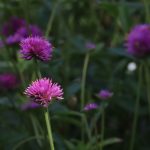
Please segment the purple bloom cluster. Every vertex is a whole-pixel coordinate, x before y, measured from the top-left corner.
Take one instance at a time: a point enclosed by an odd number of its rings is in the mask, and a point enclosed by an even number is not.
[[[61,86],[56,83],[52,83],[52,80],[46,78],[42,78],[42,79],[37,80],[33,82],[32,83],[25,91],[25,93],[30,99],[36,103],[37,103],[45,107],[48,107],[49,103],[53,100],[55,99],[62,100],[63,98],[63,89],[62,91]]]
[[[85,104],[84,111],[89,111],[95,109],[99,108],[97,107],[99,106],[95,103],[90,103],[86,105]]]
[[[26,111],[26,110],[30,110],[34,109],[39,108],[42,106],[32,101],[29,101],[21,105],[21,110]]]
[[[143,57],[150,54],[150,25],[148,24],[142,24],[140,25],[136,25],[131,31],[128,35],[126,43],[126,45],[128,53],[136,57]]]
[[[96,45],[95,44],[91,42],[87,42],[85,45],[86,48],[89,49],[95,49],[96,47]]]
[[[98,93],[98,97],[103,100],[106,100],[112,97],[113,95],[113,93],[108,90],[102,90]]]
[[[42,36],[42,33],[40,29],[35,25],[28,25],[25,21],[25,20],[15,17],[11,17],[9,21],[5,23],[2,30],[2,34],[5,36],[6,40],[5,42],[9,45],[18,43],[19,42],[25,38],[26,38],[31,35],[34,36]]]
[[[0,89],[8,90],[13,89],[17,87],[18,83],[17,77],[13,74],[9,73],[3,73],[5,74],[0,74]]]
[[[47,61],[51,58],[53,49],[53,46],[48,41],[43,38],[39,37],[29,37],[21,41],[21,45],[20,43],[21,48],[20,52],[23,58],[27,60],[32,60],[30,59],[34,58],[38,59],[42,61]]]

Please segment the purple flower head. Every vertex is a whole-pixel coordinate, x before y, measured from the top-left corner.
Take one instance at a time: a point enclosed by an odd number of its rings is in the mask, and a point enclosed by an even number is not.
[[[13,74],[9,73],[4,73],[6,74],[0,74],[0,89],[6,89],[4,90],[8,89],[7,90],[16,88],[18,83],[17,77]]]
[[[26,38],[31,35],[34,36],[42,36],[42,31],[35,25],[25,25],[27,26],[23,26],[18,29],[15,33],[7,37],[6,42],[9,46],[10,45],[13,44],[18,43],[22,40]]]
[[[21,41],[21,45],[20,43],[21,48],[20,52],[23,58],[27,60],[32,60],[30,59],[34,58],[38,59],[42,61],[46,61],[50,60],[52,55],[53,47],[46,39],[39,37],[29,37]]]
[[[96,47],[96,45],[95,44],[91,42],[87,42],[85,45],[86,48],[89,49],[95,49]]]
[[[103,100],[106,100],[112,97],[113,95],[113,93],[107,90],[102,90],[98,93],[98,97]]]
[[[95,103],[90,103],[86,105],[85,104],[84,111],[89,111],[95,109],[99,108],[97,107],[99,106]]]
[[[30,98],[30,99],[36,103],[37,103],[45,107],[48,107],[49,103],[53,100],[55,99],[62,100],[63,98],[63,89],[62,91],[61,86],[56,83],[52,83],[52,80],[46,78],[42,78],[42,79],[37,80],[33,82],[32,83],[25,91],[25,95]]]
[[[136,57],[142,57],[146,56],[150,54],[150,25],[148,24],[140,24],[142,25],[138,25],[134,27],[128,35],[127,39],[126,44],[125,44],[127,48],[127,52],[132,55]]]
[[[8,36],[15,33],[19,28],[25,25],[25,20],[18,18],[14,16],[9,19],[11,20],[7,20],[9,21],[5,23],[2,28],[2,34],[7,37]]]
[[[21,105],[21,110],[23,110],[23,111],[35,109],[40,107],[42,106],[32,101],[29,101]]]

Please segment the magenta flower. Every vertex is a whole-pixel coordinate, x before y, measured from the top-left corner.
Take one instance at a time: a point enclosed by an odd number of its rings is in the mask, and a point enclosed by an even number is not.
[[[38,108],[42,107],[41,106],[41,105],[32,101],[29,101],[21,105],[21,110],[26,111],[26,110],[30,110]]]
[[[43,38],[39,37],[29,37],[21,41],[21,45],[20,43],[21,48],[20,52],[22,56],[22,58],[26,59],[27,60],[32,60],[30,59],[34,58],[38,59],[42,61],[46,61],[50,60],[52,55],[53,47],[48,41]]]
[[[96,45],[95,44],[91,42],[87,42],[85,45],[86,48],[89,49],[95,49],[96,47]]]
[[[134,56],[138,57],[142,57],[146,56],[150,54],[150,25],[148,24],[140,24],[142,25],[138,25],[134,27],[128,35],[127,40],[125,45],[126,45],[128,53]]]
[[[108,90],[102,90],[98,93],[98,97],[103,100],[106,100],[112,97],[113,95],[113,93]]]
[[[85,111],[94,110],[92,109],[97,109],[98,107],[99,106],[95,103],[90,103],[86,105],[85,104],[84,111]]]
[[[18,83],[17,77],[13,74],[9,73],[4,73],[6,74],[0,74],[0,89],[6,89],[4,90],[8,89],[7,90],[13,89],[17,87]]]
[[[28,97],[33,101],[45,107],[48,107],[49,103],[53,100],[55,99],[62,100],[63,98],[63,89],[62,91],[61,86],[56,83],[52,83],[52,80],[46,78],[42,78],[42,79],[37,80],[33,82],[32,83],[25,91],[25,93],[27,96]]]

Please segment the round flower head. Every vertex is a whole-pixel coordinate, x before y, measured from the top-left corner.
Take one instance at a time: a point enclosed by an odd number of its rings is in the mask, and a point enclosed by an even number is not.
[[[86,105],[85,104],[84,111],[85,111],[94,110],[92,109],[97,109],[98,107],[99,106],[95,103],[90,103]]]
[[[128,53],[136,57],[142,57],[146,56],[150,54],[150,25],[148,24],[141,24],[143,25],[138,25],[134,27],[128,35],[126,45]]]
[[[17,85],[18,83],[17,78],[14,74],[8,73],[4,73],[6,74],[1,74],[0,77],[0,87],[1,89],[5,89],[9,90],[10,89],[14,89]]]
[[[29,37],[21,41],[21,45],[20,43],[21,48],[20,52],[23,58],[27,60],[32,60],[30,59],[34,58],[38,59],[42,61],[46,61],[50,60],[50,59],[52,55],[53,46],[48,41],[41,37],[37,37],[39,36],[35,37]]]
[[[102,90],[98,93],[98,97],[102,99],[102,100],[106,100],[112,97],[113,95],[113,93],[107,90]]]
[[[25,91],[25,93],[27,96],[28,97],[33,101],[39,104],[40,104],[45,107],[48,107],[49,103],[53,100],[55,99],[59,100],[63,99],[63,89],[62,91],[61,86],[56,83],[52,83],[52,80],[46,78],[42,78],[42,79],[37,80],[33,82],[32,83]]]

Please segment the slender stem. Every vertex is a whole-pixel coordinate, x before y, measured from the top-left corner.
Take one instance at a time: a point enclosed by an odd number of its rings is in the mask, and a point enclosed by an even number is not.
[[[93,139],[92,138],[90,130],[88,124],[86,116],[83,114],[83,116],[82,116],[84,121],[85,127],[87,134],[89,140]]]
[[[52,10],[52,12],[49,18],[49,19],[46,30],[45,35],[45,37],[49,37],[48,36],[51,30],[53,21],[56,13],[57,12],[57,8],[59,4],[60,1],[58,0],[58,1],[55,5]]]
[[[54,144],[52,134],[51,125],[49,116],[48,109],[47,108],[45,112],[44,116],[45,114],[45,119],[48,133],[48,137],[50,146],[50,150],[54,150]]]
[[[149,71],[149,69],[147,64],[145,64],[145,74],[147,87],[146,90],[147,88],[147,93],[148,103],[149,115],[150,113],[150,81],[149,76],[150,78],[149,74],[150,76]]]
[[[82,75],[81,86],[81,108],[80,109],[82,110],[84,106],[85,96],[85,87],[86,79],[88,64],[89,62],[90,52],[87,52],[85,58],[84,62]]]
[[[100,150],[104,150],[103,149],[104,135],[105,131],[105,112],[104,108],[102,108],[101,117],[101,139]]]
[[[40,135],[40,134],[37,127],[36,121],[33,115],[31,113],[30,116],[33,127],[36,138],[37,137],[37,142],[40,147],[42,146],[42,143],[40,139],[38,139],[38,138]]]
[[[39,65],[37,59],[34,59],[34,65],[35,73],[37,77],[37,78],[41,78],[41,74]]]
[[[150,5],[149,0],[143,0],[144,5],[145,9],[145,17],[146,15],[145,21],[149,23],[150,23],[150,16],[149,3]]]
[[[140,101],[140,92],[142,80],[142,64],[140,64],[139,71],[139,80],[138,78],[139,81],[137,89],[137,94],[135,106],[134,115],[133,123],[132,128],[131,138],[130,145],[130,150],[133,150],[134,148],[135,139],[137,124],[139,111]]]
[[[87,52],[85,58],[83,66],[82,76],[81,85],[81,107],[80,105],[81,108],[80,109],[82,110],[84,106],[85,96],[85,87],[86,77],[88,65],[89,62],[90,52]],[[82,129],[81,134],[82,141],[84,141],[84,120],[85,119],[81,118]]]

